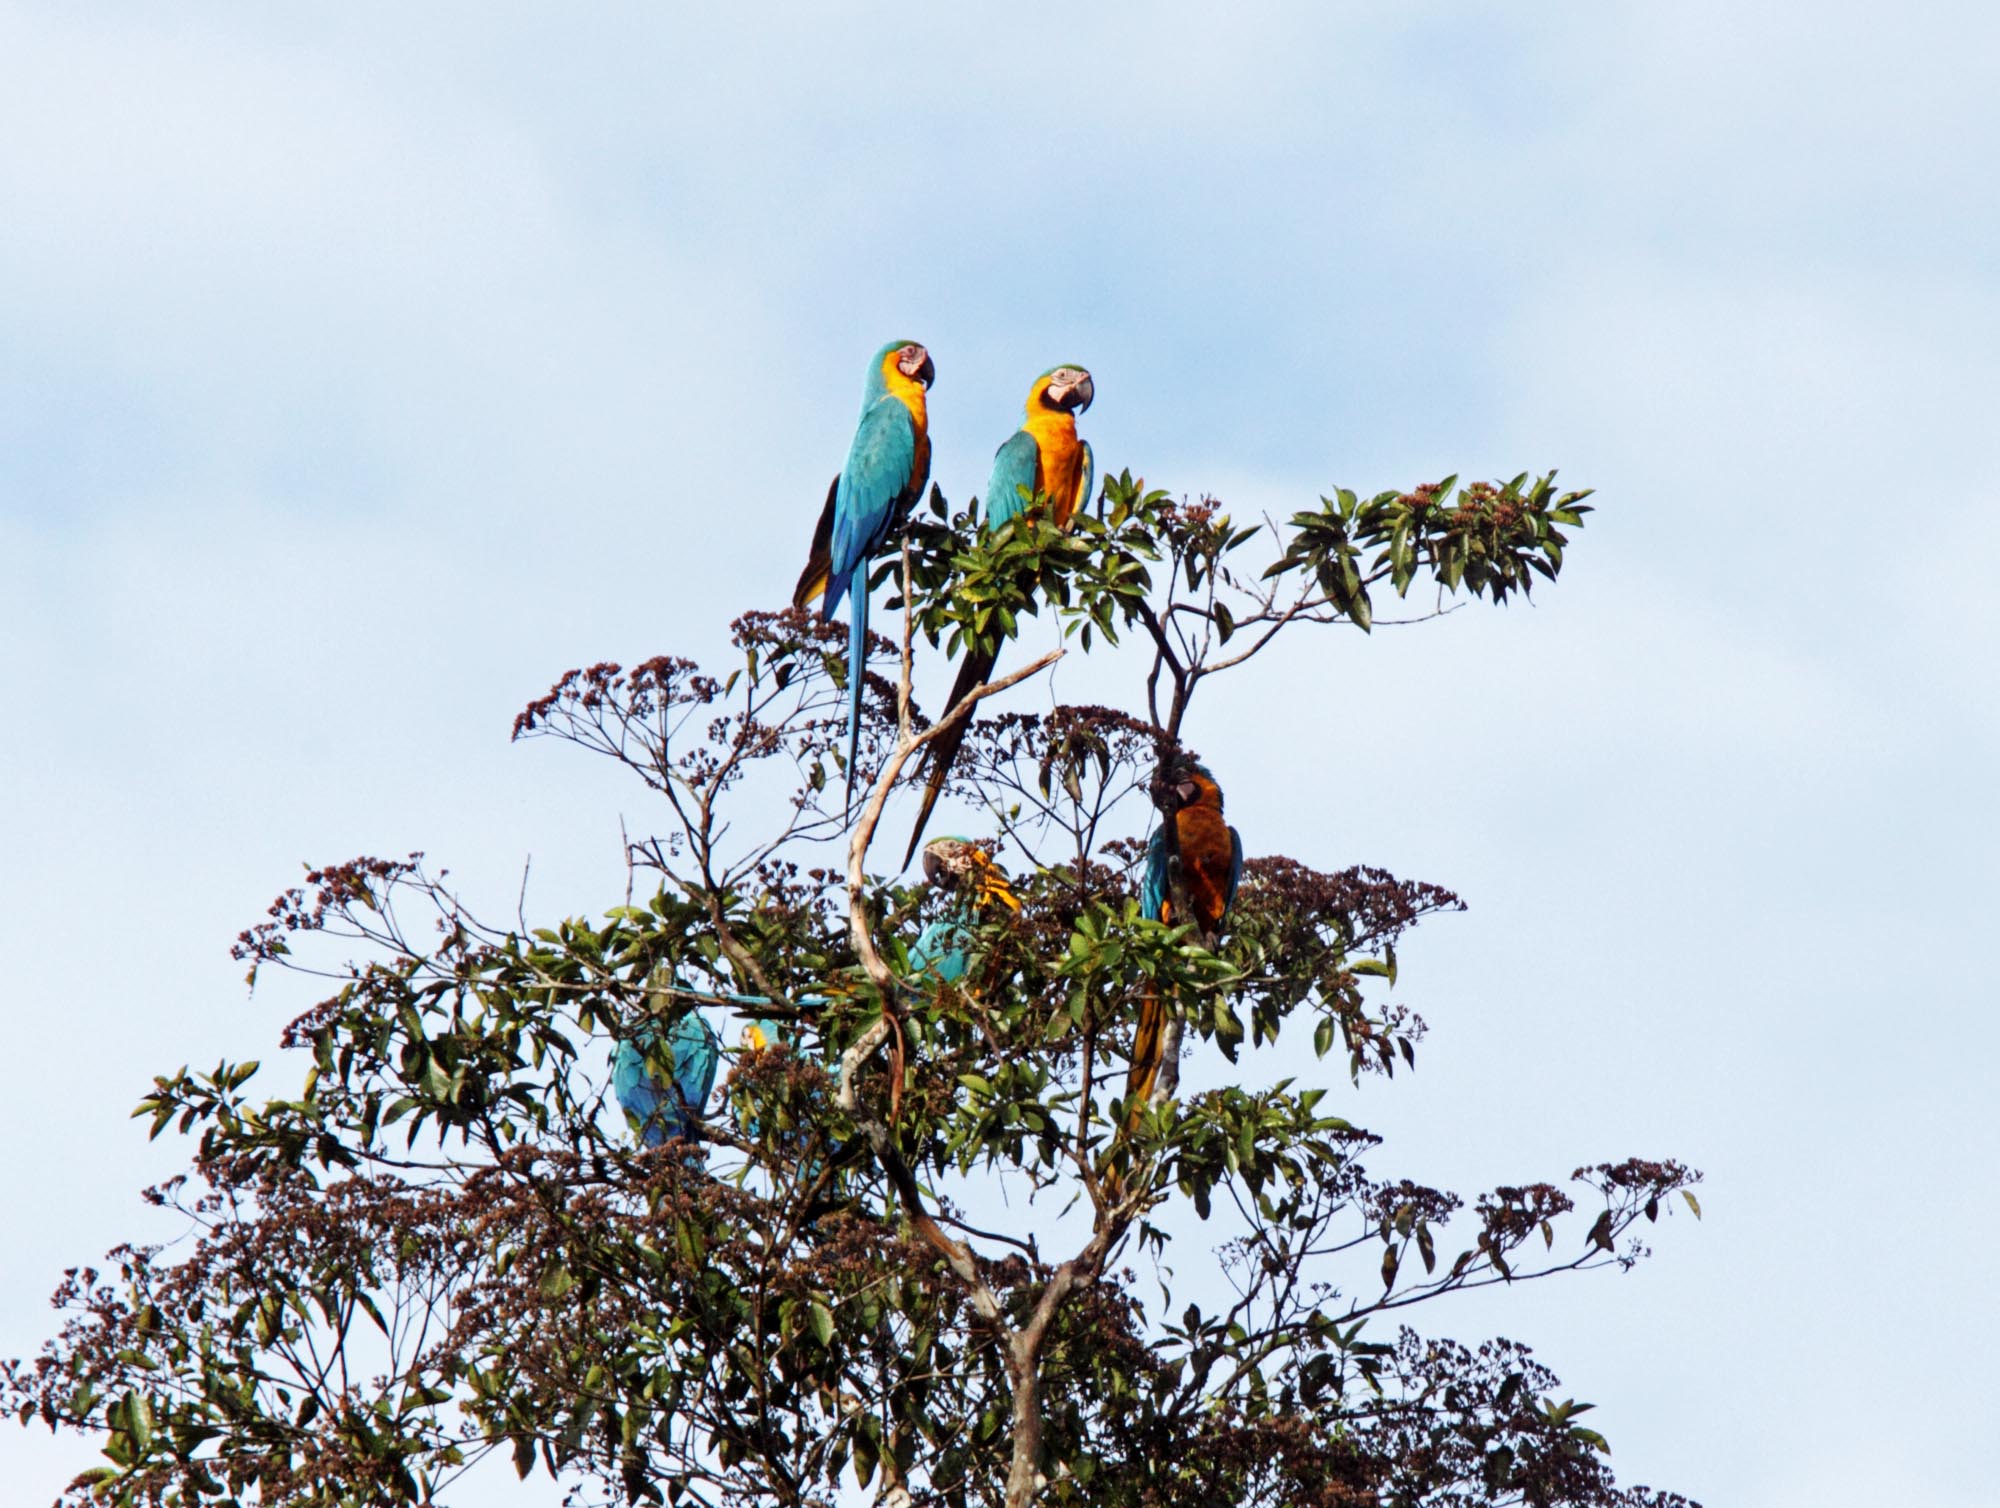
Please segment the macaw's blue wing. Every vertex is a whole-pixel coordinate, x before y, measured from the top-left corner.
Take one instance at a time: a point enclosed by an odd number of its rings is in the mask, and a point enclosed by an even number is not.
[[[848,744],[847,785],[851,792],[857,755],[868,631],[868,568],[870,557],[881,548],[894,523],[898,505],[911,488],[918,452],[918,437],[911,411],[897,397],[884,395],[866,408],[837,485],[829,548],[827,585],[821,601],[821,620],[830,619],[844,596],[851,595],[848,667]]]
[[[698,1012],[688,1011],[666,1031],[665,1052],[671,1063],[671,1079],[663,1082],[651,1063],[656,1035],[650,1028],[620,1043],[612,1061],[613,1090],[644,1146],[656,1147],[671,1139],[692,1137],[715,1080],[720,1053],[720,1041]]]
[[[1021,429],[998,449],[985,496],[983,528],[989,531],[999,530],[1023,512],[1035,493],[1038,449],[1033,436]],[[906,867],[915,854],[970,723],[969,717],[931,742],[926,753],[926,789],[920,810],[911,832],[903,862]],[[944,707],[947,712],[988,679],[997,660],[997,649],[968,648]]]
[[[1022,513],[1035,495],[1039,452],[1033,436],[1025,429],[1015,432],[996,452],[984,502],[984,526],[990,530],[997,530]],[[1028,493],[1025,499],[1021,495],[1022,488]]]
[[[1233,826],[1229,829],[1232,848],[1231,864],[1224,901],[1225,914],[1232,904],[1239,888],[1245,865],[1243,844],[1239,833]]]
[[[666,1118],[661,1114],[666,1100],[650,1076],[644,1053],[633,1040],[619,1041],[612,1063],[612,1081],[617,1100],[644,1146],[658,1146],[668,1139]]]
[[[872,555],[880,549],[894,522],[897,503],[909,490],[917,454],[917,432],[909,409],[898,399],[887,394],[871,403],[863,414],[837,485],[829,542],[829,582],[821,607],[822,619],[830,619]]]
[[[1145,919],[1157,921],[1162,918],[1168,893],[1167,852],[1163,829],[1157,827],[1149,838],[1146,851],[1146,862],[1141,884],[1142,915]]]
[[[956,982],[962,978],[968,966],[971,936],[961,917],[955,912],[931,922],[909,948],[908,959],[912,976],[930,975],[945,982]]]
[[[997,532],[1023,513],[1036,495],[1041,451],[1028,429],[1017,430],[997,451],[985,493],[983,529]],[[902,861],[906,866],[913,858],[970,724],[969,718],[934,739],[926,751],[926,791]],[[997,657],[997,648],[968,648],[944,708],[949,711],[991,676]],[[1084,493],[1088,495],[1090,463],[1088,445],[1084,446]],[[1057,517],[1067,518],[1067,508],[1060,508]]]
[[[1149,993],[1140,1000],[1126,1090],[1127,1105],[1126,1126],[1128,1133],[1152,1091],[1163,1057],[1165,1014],[1158,993]],[[1168,893],[1167,851],[1163,828],[1156,828],[1148,839],[1145,864],[1140,887],[1142,915],[1146,920],[1161,921]]]

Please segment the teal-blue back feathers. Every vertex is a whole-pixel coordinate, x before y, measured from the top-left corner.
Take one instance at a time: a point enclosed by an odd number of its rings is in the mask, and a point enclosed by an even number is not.
[[[1023,428],[1015,432],[996,453],[985,496],[984,523],[989,530],[998,530],[1023,512],[1035,494],[1038,448],[1033,436]],[[1021,489],[1026,489],[1027,499],[1022,498]]]
[[[920,443],[916,423],[908,407],[888,390],[883,367],[893,353],[912,342],[894,341],[882,347],[871,361],[859,424],[836,487],[829,545],[829,571],[820,609],[821,621],[830,620],[844,598],[851,597],[848,666],[848,786],[851,791],[856,760],[868,630],[868,565],[898,522],[898,512],[910,502]]]
[[[698,1121],[714,1084],[720,1053],[719,1039],[698,1011],[690,1009],[667,1029],[665,1047],[673,1065],[671,1082],[662,1083],[647,1060],[657,1036],[653,1027],[619,1043],[612,1063],[612,1083],[617,1099],[643,1145],[654,1148],[671,1139],[694,1137]]]

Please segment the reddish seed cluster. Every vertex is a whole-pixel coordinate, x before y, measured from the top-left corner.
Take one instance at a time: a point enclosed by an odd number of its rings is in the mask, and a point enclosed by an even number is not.
[[[419,851],[403,861],[389,861],[365,856],[340,864],[309,870],[303,887],[288,888],[267,909],[271,920],[244,930],[232,948],[232,957],[240,961],[267,962],[286,951],[281,942],[288,933],[323,929],[330,913],[337,914],[357,902],[368,905],[383,890],[415,872],[423,856]]]
[[[1567,1194],[1549,1183],[1536,1183],[1518,1187],[1502,1186],[1479,1198],[1476,1209],[1488,1233],[1498,1238],[1514,1241],[1523,1239],[1546,1222],[1570,1211],[1575,1205]]]
[[[1358,864],[1336,873],[1320,872],[1281,854],[1250,859],[1245,866],[1244,900],[1249,904],[1337,929],[1351,950],[1392,942],[1427,914],[1465,910],[1465,903],[1450,889],[1425,882],[1401,880],[1383,869]]]
[[[1655,1160],[1632,1158],[1615,1164],[1607,1163],[1577,1169],[1572,1176],[1608,1192],[1613,1189],[1628,1190],[1667,1191],[1699,1180],[1699,1176],[1678,1160]]]

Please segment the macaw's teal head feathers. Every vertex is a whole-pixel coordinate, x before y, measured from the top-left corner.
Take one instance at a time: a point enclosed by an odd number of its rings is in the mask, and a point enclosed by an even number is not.
[[[884,396],[896,386],[913,383],[927,390],[935,380],[935,366],[927,350],[920,342],[897,339],[879,349],[871,363],[863,407]]]
[[[945,836],[933,839],[924,846],[923,864],[927,882],[934,886],[948,889],[982,903],[996,901],[1014,910],[1019,910],[1019,902],[1009,886],[1005,875],[984,847],[962,837]]]
[[[1094,399],[1094,384],[1090,373],[1078,363],[1067,363],[1046,371],[1037,378],[1029,396],[1028,408],[1031,415],[1037,406],[1074,414],[1086,410]]]

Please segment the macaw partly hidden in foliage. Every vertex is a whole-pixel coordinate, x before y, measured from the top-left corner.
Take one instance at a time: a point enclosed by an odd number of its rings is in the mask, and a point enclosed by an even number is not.
[[[975,929],[987,905],[999,905],[1018,912],[1020,905],[1001,869],[984,848],[962,837],[939,837],[925,847],[924,868],[927,883],[959,898],[948,912],[929,923],[907,952],[910,983],[959,982],[966,972]],[[743,1048],[762,1050],[786,1044],[790,1039],[784,1025],[766,1018],[747,1023],[742,1034]],[[746,1126],[749,1136],[758,1136],[758,1123],[753,1117]],[[741,996],[734,1000],[757,1003],[762,997]],[[807,997],[801,1005],[823,1004],[822,1000]],[[844,1147],[836,1151],[836,1161],[847,1155]],[[837,1064],[828,1063],[829,1071],[837,1074]]]
[[[1164,828],[1155,830],[1148,842],[1141,892],[1142,916],[1171,925],[1193,921],[1207,944],[1212,945],[1240,885],[1244,864],[1241,836],[1224,820],[1222,792],[1209,771],[1199,763],[1181,757],[1168,772],[1175,809],[1173,817],[1184,887],[1194,915],[1179,916],[1173,898]],[[1158,995],[1147,995],[1141,1004],[1126,1092],[1129,1119],[1151,1094],[1161,1063],[1165,1015]]]
[[[612,1065],[613,1092],[643,1145],[656,1148],[671,1139],[691,1139],[715,1081],[721,1043],[698,1010],[690,1008],[666,1030],[665,1046],[672,1063],[671,1082],[662,1082],[649,1061],[657,1036],[654,1028],[647,1028],[634,1037],[619,1042]]]
[[[948,836],[935,839],[925,846],[923,864],[927,881],[935,888],[948,889],[960,898],[952,910],[930,923],[910,948],[908,958],[913,975],[928,975],[947,983],[958,983],[967,971],[974,930],[988,905],[999,905],[1017,913],[1021,907],[1003,872],[986,849],[963,837]]]
[[[923,344],[896,340],[881,348],[871,362],[859,424],[843,469],[831,485],[815,533],[809,559],[795,590],[794,605],[802,608],[818,597],[821,620],[830,620],[844,597],[851,597],[848,667],[847,786],[851,793],[858,747],[862,687],[865,674],[868,618],[868,566],[921,494],[929,476],[931,450],[927,430],[926,391],[935,379],[934,364]]]
[[[1092,375],[1079,365],[1066,363],[1038,376],[1026,399],[1024,424],[997,451],[984,499],[983,530],[996,532],[1017,517],[1039,496],[1049,498],[1054,525],[1066,531],[1075,513],[1090,502],[1094,479],[1094,458],[1089,444],[1078,437],[1075,416],[1089,407],[1095,395]],[[963,722],[928,745],[926,791],[903,861],[906,866],[914,854],[968,726]],[[948,710],[991,676],[997,652],[977,649],[968,652],[944,708]]]

